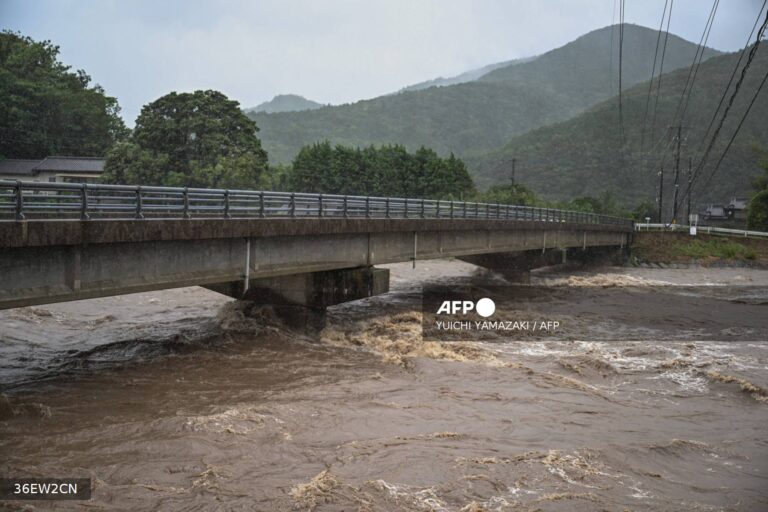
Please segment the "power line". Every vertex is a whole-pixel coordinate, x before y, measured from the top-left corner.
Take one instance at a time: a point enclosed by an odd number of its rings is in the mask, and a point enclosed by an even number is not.
[[[681,98],[681,102],[678,106],[680,123],[682,122],[686,113],[695,81],[706,47],[707,42],[712,28],[719,4],[720,0],[714,0],[710,15],[695,54],[693,63],[689,71],[690,85],[686,96],[684,88]],[[686,86],[688,85],[688,81],[686,81]],[[681,105],[684,107],[680,110]]]
[[[722,163],[733,143],[736,137],[740,131],[751,109],[765,84],[768,80],[768,71],[766,73],[757,89],[744,114],[726,147],[704,184],[705,189],[709,184]]]
[[[615,20],[615,16],[616,6],[617,0],[614,0],[613,5],[613,9],[611,25],[610,43],[609,60],[609,70],[610,90],[610,94],[613,95],[613,46],[614,36]]]
[[[649,83],[648,94],[647,94],[645,110],[641,135],[641,144],[640,148],[642,154],[644,147],[645,133],[651,94],[653,86],[653,82],[658,54],[661,38],[662,30],[669,0],[665,0],[665,4],[663,10],[657,37],[651,76]]]
[[[758,13],[745,45],[741,52],[722,95],[705,132],[700,142],[699,146],[703,145],[707,138],[721,108],[740,65],[743,58],[750,46],[750,42],[755,30],[760,22],[760,15],[765,8],[768,0],[764,0],[764,1]]]
[[[623,152],[624,144],[624,130],[622,100],[622,82],[623,60],[623,49],[624,27],[624,18],[625,0],[620,0],[620,15],[619,38],[619,62],[618,85],[619,115],[620,141],[620,145]]]
[[[716,129],[713,133],[712,137],[693,174],[693,177],[685,194],[684,197],[690,194],[691,189],[703,168],[707,158],[712,150],[714,145],[746,76],[748,70],[756,54],[768,25],[768,12],[766,12],[766,17],[759,30],[755,41],[748,55],[747,60],[735,85],[734,90],[730,97],[719,123]],[[751,108],[765,83],[768,78],[768,72],[755,93],[725,150],[710,174],[705,186],[709,183],[721,164],[742,126]]]
[[[662,77],[669,32],[672,12],[674,4],[674,0],[671,0],[667,19],[667,23],[660,65],[658,82],[657,83],[657,88],[652,119],[651,126],[651,140],[655,139],[655,125],[658,107],[658,103],[662,82]]]
[[[701,49],[702,49],[706,37],[714,19],[714,14],[719,3],[719,0],[714,0],[706,23],[699,42],[696,49],[692,63],[688,70],[688,74],[675,111],[672,120],[673,125],[677,121],[680,115],[682,106],[685,104],[686,96],[687,92],[690,97],[690,90],[692,89],[694,80],[692,80]]]

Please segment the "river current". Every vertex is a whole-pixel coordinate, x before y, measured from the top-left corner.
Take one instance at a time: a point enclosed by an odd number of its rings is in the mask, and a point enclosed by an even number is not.
[[[0,475],[8,477],[91,477],[92,501],[0,502],[0,510],[316,510],[320,511],[691,510],[768,510],[768,271],[752,269],[675,269],[603,268],[566,273],[540,271],[527,286],[510,287],[516,312],[560,322],[558,331],[534,336],[520,333],[451,342],[422,342],[420,288],[425,284],[506,286],[502,278],[456,260],[393,265],[390,293],[329,308],[323,330],[287,328],[269,308],[236,301],[198,287],[0,311]]]

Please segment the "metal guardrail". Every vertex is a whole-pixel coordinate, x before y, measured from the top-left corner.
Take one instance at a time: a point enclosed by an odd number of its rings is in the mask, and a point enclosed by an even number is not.
[[[632,230],[633,221],[625,218],[556,209],[457,201],[262,191],[63,183],[49,183],[0,180],[0,221],[16,221],[46,219],[112,219],[235,218],[322,217],[367,218],[446,218],[519,220],[618,225]]]
[[[697,225],[697,234],[718,234],[739,236],[749,238],[768,238],[768,232],[746,230]],[[690,225],[676,224],[650,223],[635,223],[635,230],[639,232],[642,231],[658,231],[685,232],[689,231]]]

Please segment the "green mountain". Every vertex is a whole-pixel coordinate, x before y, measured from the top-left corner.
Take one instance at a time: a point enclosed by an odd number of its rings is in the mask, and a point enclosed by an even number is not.
[[[689,156],[696,168],[711,137],[704,144],[704,136],[739,57],[739,52],[713,58],[700,64],[684,119],[681,123],[674,117],[689,73],[689,67],[662,75],[654,133],[650,130],[655,99],[652,94],[644,137],[643,126],[649,83],[642,83],[624,92],[622,99],[625,141],[622,152],[617,97],[605,101],[573,119],[512,138],[509,143],[497,150],[465,159],[479,187],[505,182],[509,179],[512,159],[516,159],[516,179],[548,199],[569,199],[581,196],[596,196],[605,191],[612,191],[617,197],[634,202],[655,198],[658,190],[660,165],[665,165],[665,198],[672,198],[674,175],[675,130],[669,127],[682,123],[681,168],[687,170]],[[726,204],[732,195],[748,195],[752,177],[761,173],[756,148],[768,146],[768,91],[759,96],[719,170],[708,185],[707,179],[746,110],[768,68],[768,47],[761,45],[742,85],[705,167],[694,188],[693,203],[700,205],[709,201]],[[687,186],[684,171],[679,182]],[[657,78],[653,83],[654,94],[658,85]],[[745,59],[736,75],[740,75]],[[727,99],[735,86],[731,85]]]
[[[432,87],[441,87],[474,81],[497,69],[527,62],[533,61],[537,57],[524,58],[486,65],[480,68],[470,70],[455,76],[449,77],[440,77],[401,88],[398,92],[413,91],[425,89]]]
[[[263,112],[268,113],[291,112],[311,110],[321,108],[323,105],[298,95],[290,94],[276,95],[272,100],[262,103],[254,107],[245,110],[246,113],[252,113]]]
[[[422,145],[433,148],[442,155],[491,150],[509,141],[511,137],[551,123],[571,118],[597,102],[612,96],[611,77],[618,73],[618,43],[611,44],[611,38],[618,40],[618,27],[607,27],[589,33],[562,47],[546,53],[529,62],[512,64],[495,70],[472,82],[400,93],[349,104],[299,112],[249,114],[261,128],[260,136],[272,162],[289,162],[303,145],[324,140],[351,146],[400,143],[412,150]],[[650,76],[658,31],[634,25],[625,25],[625,41],[623,59],[623,86],[628,87]],[[669,36],[664,69],[669,70],[690,64],[696,51],[696,45],[674,36]],[[613,64],[609,59],[613,47]],[[706,55],[717,53],[710,49]]]

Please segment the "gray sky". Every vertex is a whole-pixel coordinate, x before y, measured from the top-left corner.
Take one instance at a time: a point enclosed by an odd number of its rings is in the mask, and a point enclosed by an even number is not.
[[[0,27],[19,31],[36,39],[49,39],[61,47],[61,60],[76,69],[83,69],[120,102],[126,122],[132,126],[141,106],[173,90],[218,89],[248,108],[281,93],[295,93],[323,103],[345,103],[393,92],[406,85],[441,76],[449,76],[490,63],[538,54],[566,43],[587,32],[611,24],[615,0],[221,0],[0,0]],[[722,0],[708,45],[731,52],[743,46],[763,0]],[[675,0],[670,31],[698,43],[712,4],[710,0]],[[664,0],[626,0],[626,22],[658,28]]]

